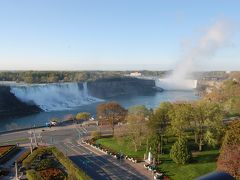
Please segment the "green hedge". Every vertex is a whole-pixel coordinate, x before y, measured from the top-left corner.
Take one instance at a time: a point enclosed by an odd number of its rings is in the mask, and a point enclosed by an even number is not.
[[[28,170],[26,171],[26,175],[28,179],[29,180],[43,180],[43,178],[34,170]]]
[[[33,160],[38,156],[47,152],[48,151],[50,151],[45,147],[41,147],[37,148],[36,150],[34,150],[32,154],[28,155],[29,156],[25,159],[24,159],[22,163],[25,168],[28,169],[29,169]]]
[[[24,159],[25,160],[31,153],[31,150],[30,149],[26,150],[21,156],[20,155],[16,161],[18,164],[22,163]]]
[[[70,178],[71,176],[71,180],[74,176],[77,180],[88,180],[92,179],[88,176],[87,176],[85,172],[81,170],[68,158],[60,151],[55,147],[51,147],[52,152],[58,160],[67,170],[68,172]]]
[[[52,152],[52,153],[57,159],[67,170],[69,179],[83,180],[88,180],[92,179],[88,176],[87,176],[85,172],[81,170],[67,157],[60,151],[55,147],[48,147],[50,148],[44,147],[40,147],[35,150],[34,150],[32,154],[28,155],[29,156],[25,159],[24,159],[22,163],[25,168],[28,169],[31,167],[31,164],[36,157],[47,152]],[[38,175],[39,176],[37,172],[33,170],[28,170],[28,175],[30,180],[32,179],[36,179]]]

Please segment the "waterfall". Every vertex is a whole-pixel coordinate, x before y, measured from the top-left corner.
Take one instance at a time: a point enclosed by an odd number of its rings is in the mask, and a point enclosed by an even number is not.
[[[167,79],[159,79],[155,80],[155,86],[158,87],[163,88],[165,90],[192,90],[197,88],[197,80],[184,79],[176,81],[172,81],[174,80],[170,78],[165,78]]]
[[[81,84],[75,83],[55,83],[53,84],[42,84],[26,85],[28,84],[20,85],[12,85],[11,88],[11,93],[13,93],[17,98],[26,103],[30,104],[34,104],[38,106],[45,111],[56,111],[61,110],[72,109],[83,105],[87,105],[93,103],[101,101],[101,99],[96,98],[89,95],[87,87],[87,83],[83,83],[82,87]]]
[[[84,82],[83,85],[83,97],[88,97],[88,93],[87,82]]]

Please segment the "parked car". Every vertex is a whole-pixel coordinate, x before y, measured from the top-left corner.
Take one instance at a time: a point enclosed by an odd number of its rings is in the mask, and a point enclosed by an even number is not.
[[[59,123],[57,121],[53,120],[54,121],[50,121],[50,124],[53,126],[55,126]]]
[[[152,165],[149,165],[148,168],[148,170],[155,172],[156,170],[156,166]]]
[[[163,173],[155,173],[154,178],[154,179],[159,180],[159,179],[163,179]]]
[[[47,122],[46,125],[48,127],[56,126],[58,123],[59,122],[52,120],[54,121]]]
[[[94,121],[95,119],[96,118],[92,117],[88,119],[91,121]]]
[[[150,164],[144,164],[144,168],[148,169],[148,168]]]

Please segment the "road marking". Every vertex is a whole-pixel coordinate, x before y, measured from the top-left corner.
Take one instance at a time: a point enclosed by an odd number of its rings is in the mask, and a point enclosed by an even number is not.
[[[106,175],[109,176],[113,176],[114,179],[120,179],[118,177],[113,174],[108,170],[105,168],[101,166],[100,166],[93,161],[87,157],[85,156],[81,156],[86,159],[101,169],[105,172],[106,172]],[[79,151],[75,150],[75,149],[68,145],[68,143],[64,143],[67,147],[71,148],[71,150],[78,154],[79,154]],[[97,161],[97,158],[93,158],[96,159]]]
[[[103,165],[99,166],[99,165],[97,166],[101,168],[102,166],[105,167],[113,167],[107,163],[112,162],[105,159],[105,161],[108,161],[106,162],[105,162],[100,159],[99,159],[92,155],[93,154],[92,152],[88,150],[84,147],[82,147],[86,149],[84,149],[80,148],[75,145],[75,146],[78,150],[79,153],[79,150],[82,154],[82,151],[86,152],[86,155],[87,153],[90,157],[91,155],[91,158],[95,159],[95,161],[99,162]],[[119,173],[119,172],[115,170],[114,171],[112,170],[110,170],[110,174],[108,170],[107,169],[108,174],[106,174],[110,176],[115,176],[115,180],[116,179],[118,179],[117,176],[113,175],[115,174],[113,174],[114,172],[115,171],[115,173]],[[72,142],[68,142],[68,145],[69,143],[72,147],[73,143]]]
[[[129,173],[141,179],[143,178],[141,177],[135,173],[130,171],[130,170],[127,169],[123,167],[117,163],[113,161],[106,158],[105,159],[105,160],[115,165],[121,169],[128,172]],[[105,158],[101,156],[106,154],[101,154],[92,150],[89,148],[80,144],[79,145],[87,149],[95,154],[96,154],[102,157],[103,158]],[[102,162],[102,163],[106,164],[107,163],[100,160],[97,159],[97,160]],[[78,148],[81,148],[77,146],[75,146]]]
[[[83,132],[76,126],[75,125],[75,130],[81,135],[85,133]]]
[[[106,158],[106,160],[114,164],[120,168],[124,170],[137,177],[141,179],[143,178],[141,177],[137,174],[123,167],[119,164],[115,162],[112,160]],[[81,144],[81,146],[82,146],[88,149],[94,153],[100,156],[105,155],[107,155],[103,153],[102,155],[100,152],[96,152],[97,150],[96,148],[96,151],[94,151],[86,146],[85,146]],[[110,158],[112,158],[111,156]]]
[[[86,128],[82,127],[83,130],[86,134],[88,132]]]

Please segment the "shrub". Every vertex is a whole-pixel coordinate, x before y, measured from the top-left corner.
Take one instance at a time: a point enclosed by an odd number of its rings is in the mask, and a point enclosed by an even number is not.
[[[88,120],[90,117],[90,113],[86,112],[81,112],[76,115],[76,120]]]
[[[55,164],[53,159],[44,159],[42,160],[41,160],[37,166],[37,170],[43,170],[54,166],[54,164]]]
[[[91,132],[91,137],[94,139],[99,139],[101,137],[101,133],[98,131],[95,131]]]
[[[43,178],[34,170],[28,170],[27,172],[26,170],[26,175],[28,180],[43,180]]]
[[[189,150],[188,151],[187,142],[185,139],[181,138],[179,138],[173,145],[170,152],[170,156],[173,161],[178,164],[183,164],[187,163],[190,159],[191,158],[191,154]]]
[[[66,179],[66,176],[65,175],[60,169],[56,168],[47,168],[49,169],[42,170],[41,169],[40,174],[44,179],[45,180],[51,180],[55,179],[58,180],[62,180]]]
[[[37,148],[36,150],[34,150],[32,154],[30,154],[25,160],[24,159],[22,163],[25,168],[28,169],[31,167],[31,164],[36,157],[39,156],[40,156],[48,151],[47,149],[43,147],[41,147]]]
[[[88,176],[81,170],[68,158],[61,152],[55,147],[45,148],[47,147],[40,147],[27,157],[23,162],[23,166],[27,169],[29,169],[30,168],[32,163],[37,156],[40,156],[47,153],[52,153],[63,166],[67,169],[68,175],[71,179],[81,180],[85,180],[92,179]],[[46,159],[42,159],[38,165],[37,170],[42,170],[39,172],[42,172],[44,174],[49,171],[50,172],[54,172],[52,173],[56,174],[57,170],[53,168],[49,168],[53,165],[54,161],[52,160]],[[28,170],[28,176],[27,176],[30,180],[33,179],[40,179],[36,176],[40,176],[38,172],[32,170]],[[59,177],[63,177],[60,172]]]
[[[31,154],[31,150],[29,149],[27,150],[22,154],[21,153],[21,157],[20,155],[17,160],[15,161],[20,164],[21,163],[22,163],[24,159],[25,159]]]
[[[63,166],[67,169],[68,173],[68,174],[70,177],[74,177],[78,180],[87,180],[91,179],[90,177],[86,175],[84,171],[83,171],[77,167],[76,166],[75,164],[61,152],[55,147],[52,147],[51,150],[54,155]]]

